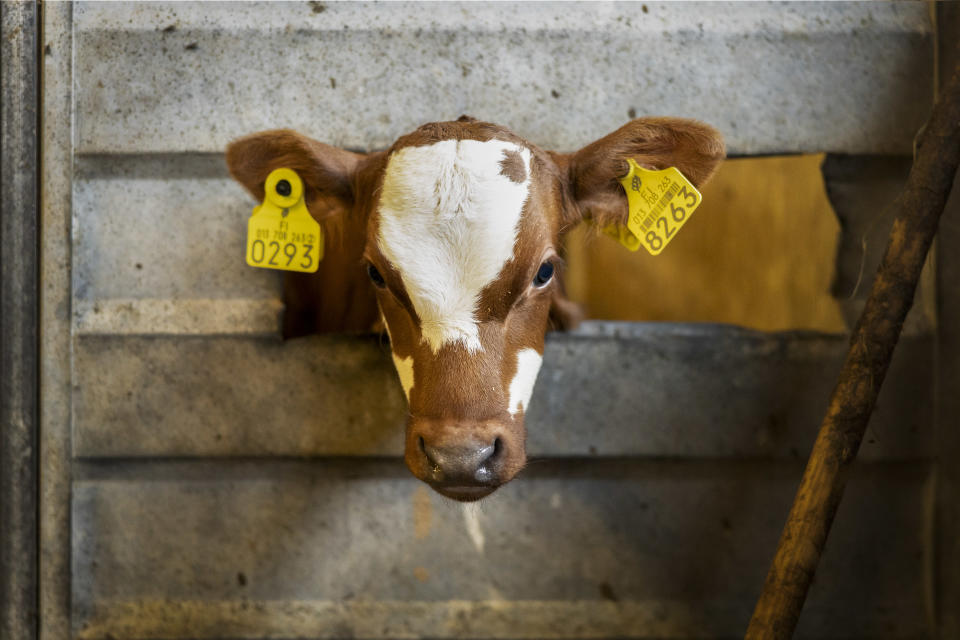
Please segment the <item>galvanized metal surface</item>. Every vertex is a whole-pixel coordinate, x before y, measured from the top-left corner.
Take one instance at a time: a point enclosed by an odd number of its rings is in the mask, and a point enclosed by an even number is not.
[[[0,497],[0,638],[32,639],[37,633],[37,521],[38,399],[37,395],[38,245],[39,233],[37,160],[39,78],[37,66],[39,11],[34,2],[0,2],[0,319]]]
[[[170,300],[172,305],[195,299],[220,300],[228,308],[231,300],[274,301],[280,288],[279,272],[242,267],[245,248],[246,220],[254,203],[233,180],[228,177],[223,156],[178,158],[83,158],[78,161],[74,195],[74,297],[79,301],[101,302],[116,298],[133,305],[137,299]],[[98,327],[101,321],[92,306],[76,308],[78,325]],[[149,308],[128,319],[142,323],[153,317]],[[115,317],[109,331],[122,330]],[[241,331],[244,322],[234,319],[235,326]],[[276,322],[266,332],[276,333]],[[188,325],[180,331],[195,332]],[[151,333],[145,326],[140,333]]]
[[[203,463],[109,463],[83,467],[74,502],[75,628],[78,638],[187,638],[398,637],[529,638],[641,637],[654,638],[736,637],[744,628],[765,568],[802,467],[799,462],[558,462],[534,464],[483,503],[469,507],[448,502],[411,477],[400,462],[207,462]],[[851,480],[848,508],[831,539],[797,637],[920,637],[925,635],[923,557],[929,547],[923,536],[929,473],[925,463],[885,463],[858,467]]]
[[[960,181],[958,176],[940,226],[938,252],[938,298],[940,302],[940,322],[937,335],[936,382],[936,446],[938,466],[937,482],[938,500],[936,523],[938,533],[937,544],[937,613],[940,626],[940,638],[946,639],[960,636],[960,471],[956,462],[960,456],[960,347],[960,247],[960,190],[956,186]]]
[[[80,457],[177,456],[400,456],[406,408],[384,337],[313,337],[286,342],[237,338],[82,336],[75,345],[74,451]],[[844,338],[805,334],[764,334],[727,326],[697,325],[589,323],[575,334],[551,334],[528,416],[528,448],[534,456],[799,457],[807,454],[847,346]],[[923,458],[931,454],[931,340],[914,338],[900,346],[862,453],[865,459]]]
[[[934,564],[936,571],[934,610],[940,638],[944,640],[960,637],[960,467],[957,463],[960,458],[960,175],[958,175],[940,223],[936,256],[938,317],[936,340],[937,356],[935,361],[936,389],[935,403],[936,447],[936,486],[937,494],[935,520],[936,534]],[[960,63],[960,5],[953,3],[939,3],[936,8],[940,47],[939,66],[942,84]]]
[[[840,241],[837,250],[836,270],[831,292],[838,301],[848,327],[852,329],[861,314],[885,250],[894,218],[898,212],[890,207],[904,186],[912,164],[912,157],[882,156],[849,156],[827,155],[821,167],[825,189],[841,226]],[[905,321],[903,335],[930,335],[936,324],[934,261],[931,255],[922,274],[914,298],[914,304]]]
[[[811,335],[762,335],[726,327],[590,325],[577,335],[552,337],[530,416],[530,448],[538,457],[519,479],[471,511],[443,500],[412,478],[397,459],[404,407],[385,347],[371,336],[276,341],[279,282],[276,274],[242,268],[242,224],[254,203],[227,177],[220,152],[228,139],[261,128],[290,125],[334,144],[378,148],[421,122],[469,113],[505,123],[544,146],[570,150],[621,125],[634,112],[701,117],[722,129],[734,153],[816,150],[905,153],[930,104],[932,39],[927,7],[911,3],[737,5],[667,4],[314,4],[89,3],[48,5],[45,10],[44,235],[42,521],[42,638],[485,637],[737,636],[742,632],[792,493],[844,343],[841,338]],[[921,334],[902,345],[863,456],[874,461],[855,471],[848,516],[839,520],[803,623],[801,636],[919,637],[928,633],[931,522],[930,341]],[[286,456],[332,456],[352,458],[291,461]]]
[[[599,3],[236,3],[82,3],[76,9],[78,152],[85,153],[219,152],[231,138],[261,129],[290,126],[334,145],[366,149],[386,147],[399,135],[427,121],[455,118],[463,113],[505,124],[544,147],[571,151],[611,131],[635,115],[675,115],[705,119],[723,131],[732,154],[807,152],[908,153],[914,133],[924,121],[932,99],[933,38],[928,8],[921,3]]]
[[[50,1],[43,6],[43,51],[41,223],[42,237],[40,275],[41,282],[40,391],[42,400],[40,408],[40,553],[39,640],[62,640],[70,637],[70,497],[72,478],[72,453],[70,448],[71,320],[71,252],[70,233],[73,168],[72,121],[72,56],[71,3]]]

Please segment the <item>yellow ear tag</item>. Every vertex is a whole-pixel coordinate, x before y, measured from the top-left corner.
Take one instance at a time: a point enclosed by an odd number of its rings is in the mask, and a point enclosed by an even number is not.
[[[304,202],[302,181],[296,172],[287,168],[280,168],[270,172],[265,184],[265,197],[263,203],[253,209],[253,213],[248,222],[246,261],[249,266],[311,273],[316,272],[323,255],[323,238],[320,226],[310,215]]]
[[[626,226],[622,226],[618,224],[613,224],[602,228],[602,232],[615,240],[619,241],[621,245],[631,251],[637,251],[641,245],[640,239],[635,236]]]
[[[628,198],[629,217],[626,226],[615,225],[602,230],[621,242],[623,246],[632,251],[642,246],[652,255],[657,256],[677,234],[701,202],[701,194],[685,176],[675,167],[655,171],[642,168],[632,158],[628,158],[629,168],[627,175],[620,179]]]

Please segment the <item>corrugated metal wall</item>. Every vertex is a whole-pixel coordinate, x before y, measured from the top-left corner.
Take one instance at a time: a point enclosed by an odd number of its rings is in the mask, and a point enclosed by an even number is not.
[[[411,477],[399,459],[405,406],[386,348],[377,337],[315,337],[283,343],[278,337],[279,277],[243,265],[244,223],[254,203],[227,176],[221,153],[228,139],[260,129],[287,125],[336,145],[377,149],[422,122],[469,114],[502,122],[545,147],[571,150],[618,127],[632,113],[701,117],[722,129],[733,154],[808,152],[907,154],[932,96],[933,27],[923,4],[353,4],[302,4],[86,3],[46,6],[44,363],[42,559],[42,638],[726,637],[744,630],[845,348],[844,337],[805,333],[766,334],[713,325],[589,325],[575,334],[551,336],[528,422],[533,462],[518,480],[473,508],[448,502]],[[921,333],[901,345],[801,623],[801,637],[918,637],[931,632],[931,338]]]

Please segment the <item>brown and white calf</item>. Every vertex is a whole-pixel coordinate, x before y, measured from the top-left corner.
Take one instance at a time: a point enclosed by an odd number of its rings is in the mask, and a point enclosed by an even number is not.
[[[557,275],[563,234],[586,218],[601,226],[626,222],[627,200],[618,178],[626,174],[628,156],[647,168],[678,167],[696,186],[705,182],[725,155],[722,139],[714,129],[696,121],[668,118],[639,118],[572,154],[545,151],[500,126],[463,117],[456,121],[427,124],[397,140],[387,151],[362,154],[331,147],[288,130],[265,131],[234,141],[226,152],[231,174],[261,201],[266,177],[275,168],[290,167],[302,177],[308,209],[326,233],[326,254],[316,274],[287,273],[285,335],[369,329],[381,320],[389,335],[394,362],[410,407],[404,459],[413,474],[447,497],[465,501],[480,499],[514,477],[526,462],[524,417],[541,363],[547,325],[565,328],[576,322],[576,308],[564,299]]]

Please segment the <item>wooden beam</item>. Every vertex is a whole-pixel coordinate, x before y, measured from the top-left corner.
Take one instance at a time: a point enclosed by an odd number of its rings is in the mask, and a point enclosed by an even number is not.
[[[893,224],[887,248],[863,312],[851,338],[850,347],[762,591],[746,634],[748,640],[791,638],[846,484],[850,464],[855,458],[913,298],[920,274],[960,164],[960,63],[934,106],[930,119],[917,137],[914,163],[903,191],[891,205],[898,212]]]

